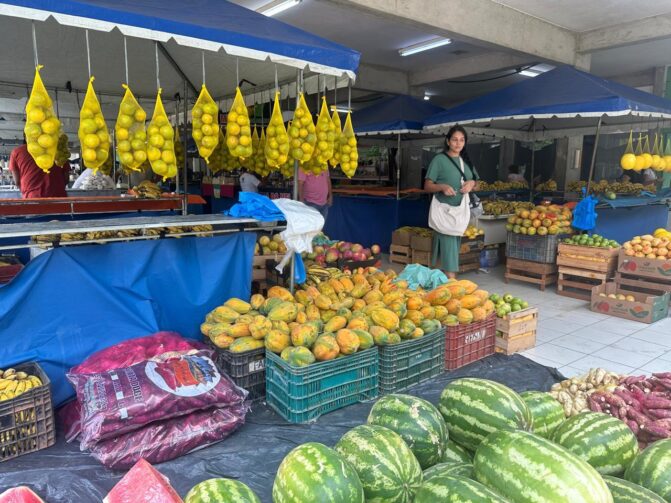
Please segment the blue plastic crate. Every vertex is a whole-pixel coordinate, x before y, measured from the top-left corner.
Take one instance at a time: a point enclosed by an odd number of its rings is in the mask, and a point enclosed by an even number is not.
[[[266,352],[266,402],[290,423],[303,423],[315,420],[321,415],[355,403],[372,399],[378,396],[378,349],[374,347],[345,357],[301,367],[292,366],[270,351]]]
[[[380,394],[387,394],[401,391],[426,380],[435,377],[444,372],[445,354],[445,327],[437,331],[417,339],[404,341],[393,345],[379,347],[379,386]]]

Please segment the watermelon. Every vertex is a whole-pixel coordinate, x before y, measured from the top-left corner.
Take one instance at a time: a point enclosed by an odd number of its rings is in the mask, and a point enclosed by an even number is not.
[[[665,500],[653,492],[639,485],[622,479],[604,475],[603,478],[610,490],[613,497],[614,503],[665,503]]]
[[[462,378],[449,383],[440,395],[439,409],[447,424],[450,438],[469,450],[475,450],[478,446],[490,433],[502,429],[519,429],[528,431],[532,429],[532,418],[529,410],[525,403],[516,392],[504,385],[493,381],[475,378]]]
[[[503,496],[517,503],[614,503],[610,491],[598,472],[586,462],[555,443],[534,434],[519,430],[502,430],[493,433],[482,442],[476,451],[474,459],[475,476],[477,480]]]
[[[121,479],[103,499],[103,503],[135,503],[145,501],[159,501],[162,503],[184,503],[179,495],[170,484],[169,480],[157,470],[147,461],[141,458]]]
[[[272,495],[273,503],[294,503],[300,501],[320,501],[336,503],[364,503],[364,495],[361,483],[355,469],[336,452],[332,449],[320,443],[312,442],[300,445],[292,450],[283,460],[280,465],[273,484]]]
[[[471,463],[473,458],[473,454],[469,451],[465,449],[458,444],[452,440],[448,440],[448,441],[445,445],[443,457],[442,462],[460,462]]]
[[[7,490],[0,494],[0,503],[44,503],[44,501],[38,496],[27,486],[19,486]]]
[[[565,417],[562,405],[549,394],[544,392],[534,391],[528,391],[520,394],[530,411],[533,419],[533,432],[538,435],[545,438],[549,438],[554,430],[564,421]]]
[[[587,462],[600,473],[606,475],[621,476],[632,462],[638,453],[638,444],[636,436],[624,422],[609,415],[597,412],[583,412],[564,421],[554,432],[552,440]]]
[[[485,486],[478,482],[467,478],[456,476],[436,476],[423,483],[418,491],[414,501],[416,503],[507,503],[507,500],[503,498]]]
[[[671,439],[663,439],[652,444],[642,451],[634,460],[625,473],[625,479],[640,485],[652,491],[660,496],[668,502],[671,502]]]
[[[389,429],[378,425],[359,425],[348,432],[336,443],[335,450],[356,469],[364,489],[366,501],[376,501],[388,503],[409,503],[413,501],[414,496],[422,481],[422,473],[420,465],[410,449],[400,435]],[[327,501],[303,499],[302,501]]]
[[[368,417],[367,423],[386,427],[398,433],[410,448],[419,462],[423,470],[441,461],[448,438],[447,428],[443,418],[437,408],[429,402],[423,399],[408,395],[400,394],[392,394],[383,397],[373,406]]]
[[[423,481],[426,482],[431,478],[437,476],[457,476],[474,479],[473,465],[469,463],[459,463],[461,462],[453,463],[448,462],[446,463],[439,463],[423,471]]]
[[[236,480],[221,478],[212,478],[199,483],[192,488],[187,494],[184,499],[184,503],[261,503],[257,495],[245,484]]]

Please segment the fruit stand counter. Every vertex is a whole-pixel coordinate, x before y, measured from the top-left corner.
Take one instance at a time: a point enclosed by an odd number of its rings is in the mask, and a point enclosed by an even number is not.
[[[650,229],[667,227],[669,216],[668,202],[671,198],[671,193],[666,193],[653,197],[625,197],[618,199],[604,201],[597,206],[597,214],[596,227],[593,231],[607,238],[622,242],[627,241],[632,235],[648,233]]]

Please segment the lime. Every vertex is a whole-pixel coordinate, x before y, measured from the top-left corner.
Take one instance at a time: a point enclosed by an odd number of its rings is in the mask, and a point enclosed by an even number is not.
[[[45,149],[49,149],[55,145],[55,142],[54,137],[48,134],[43,134],[38,137],[37,141],[39,145]]]
[[[85,162],[93,162],[97,160],[97,157],[96,150],[91,148],[83,148],[82,151],[82,156]]]
[[[117,126],[120,128],[124,128],[128,129],[129,128],[134,124],[133,117],[130,115],[124,114],[120,114],[117,120]]]
[[[146,113],[143,109],[139,108],[135,111],[134,116],[134,118],[136,122],[144,122],[146,119]]]
[[[35,140],[40,136],[41,132],[41,127],[36,124],[27,123],[24,129],[24,131],[28,140]]]
[[[149,147],[147,150],[147,157],[150,162],[153,162],[161,158],[161,152],[158,148],[154,147]]]
[[[117,141],[123,141],[128,139],[129,137],[129,132],[127,128],[119,127],[121,128],[116,129],[116,137]]]

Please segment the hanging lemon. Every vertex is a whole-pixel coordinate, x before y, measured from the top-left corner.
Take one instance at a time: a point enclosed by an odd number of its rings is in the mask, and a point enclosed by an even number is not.
[[[61,125],[60,121],[55,117],[51,100],[44,86],[39,73],[42,66],[37,65],[32,90],[26,105],[26,123],[24,130],[26,137],[27,149],[36,163],[44,172],[48,173],[54,164]]]
[[[315,132],[315,127],[312,117],[305,101],[304,94],[299,94],[299,103],[294,113],[294,116],[288,131],[291,144],[291,157],[301,163],[304,163],[310,160],[313,154],[317,138]]]

